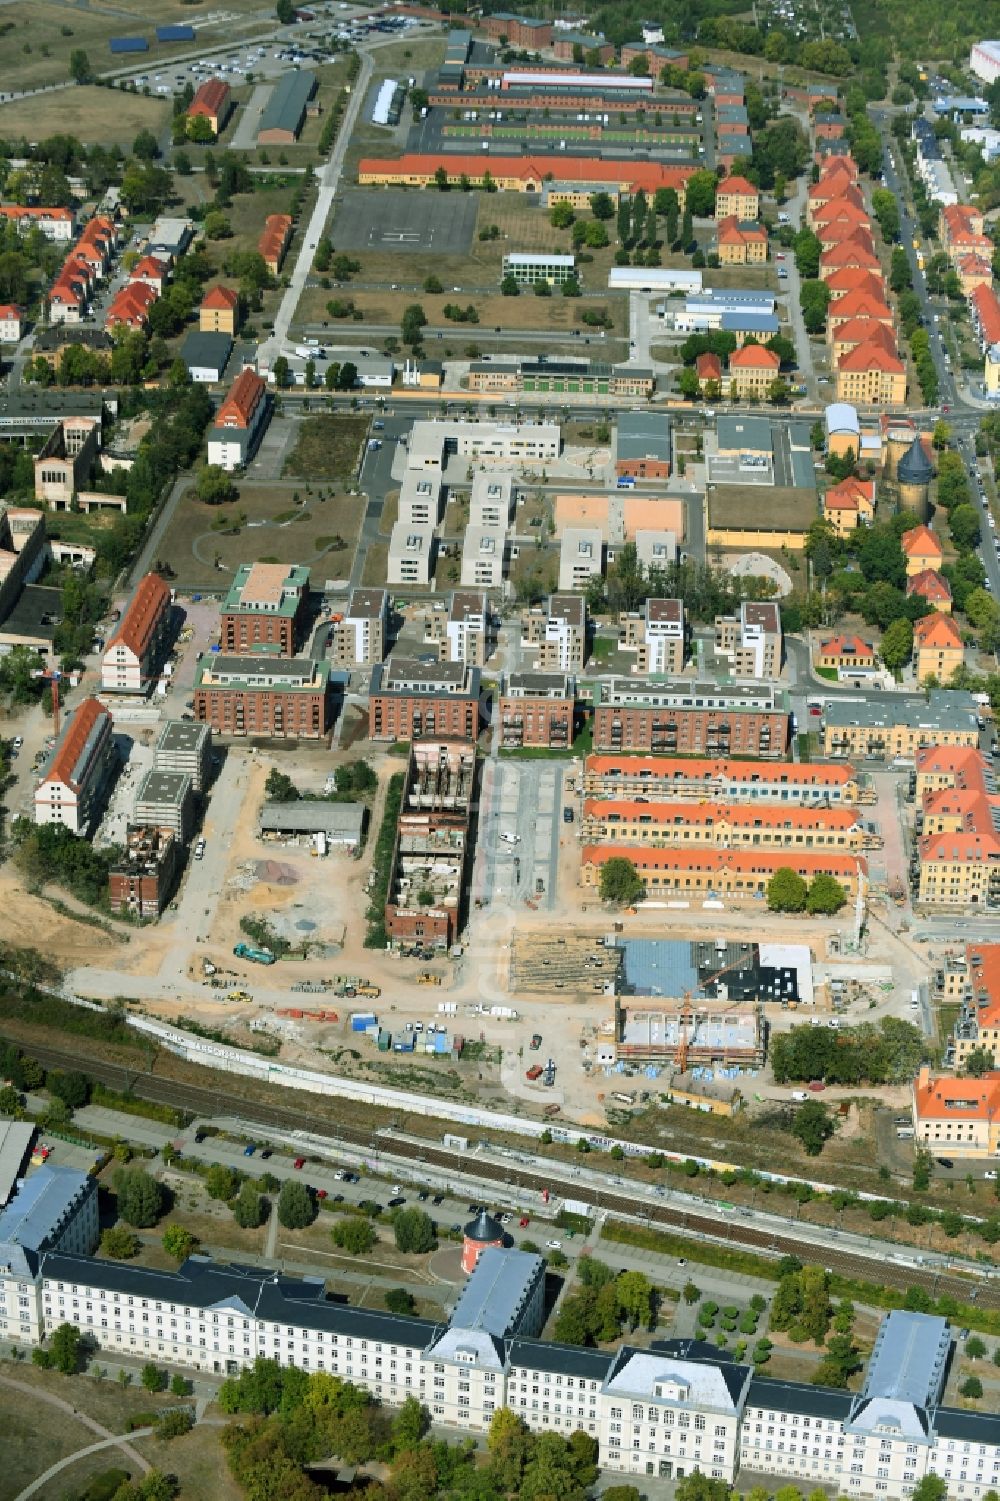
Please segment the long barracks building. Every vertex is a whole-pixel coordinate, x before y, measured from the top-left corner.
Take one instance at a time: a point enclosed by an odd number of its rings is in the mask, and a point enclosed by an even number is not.
[[[705,1342],[662,1340],[645,1349],[589,1350],[538,1341],[540,1257],[496,1248],[484,1249],[449,1321],[439,1323],[328,1302],[322,1277],[302,1279],[192,1256],[178,1271],[166,1272],[46,1249],[51,1240],[40,1225],[36,1252],[19,1245],[0,1262],[0,1335],[34,1346],[62,1321],[93,1337],[101,1354],[118,1352],[190,1370],[235,1374],[261,1356],[305,1370],[336,1374],[394,1406],[413,1396],[427,1408],[432,1422],[483,1434],[500,1408],[511,1409],[535,1432],[585,1432],[597,1439],[602,1468],[634,1476],[681,1478],[695,1471],[731,1484],[741,1471],[772,1476],[844,1496],[903,1501],[931,1470],[943,1479],[952,1501],[978,1501],[1000,1484],[1000,1421],[995,1416],[940,1406],[952,1340],[945,1319],[897,1310],[883,1318],[861,1390],[856,1393],[763,1378]],[[0,1216],[0,1249],[7,1250]]]
[[[548,179],[562,183],[577,181],[619,193],[631,195],[641,190],[650,196],[660,188],[674,188],[683,209],[686,182],[696,169],[692,166],[674,166],[645,161],[635,162],[539,155],[522,157],[487,154],[478,155],[407,153],[396,159],[363,158],[358,165],[359,185],[383,185],[425,187],[435,185],[435,174],[442,168],[450,181],[457,182],[463,175],[476,185],[487,172],[499,191],[541,193]]]

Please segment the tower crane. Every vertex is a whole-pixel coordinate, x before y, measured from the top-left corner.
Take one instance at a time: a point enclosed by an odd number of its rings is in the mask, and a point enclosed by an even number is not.
[[[58,737],[60,730],[60,693],[59,686],[61,678],[61,672],[58,668],[38,669],[32,676],[50,683],[54,735]]]

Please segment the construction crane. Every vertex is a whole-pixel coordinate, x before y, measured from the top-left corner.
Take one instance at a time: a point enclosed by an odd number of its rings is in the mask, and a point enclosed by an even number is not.
[[[689,1044],[689,1027],[693,1021],[691,1003],[694,991],[688,988],[684,993],[680,1015],[680,1022],[678,1042],[674,1057],[675,1066],[680,1073],[686,1072]],[[699,982],[699,988],[704,989],[734,969],[740,969],[743,965],[745,956],[741,955]]]

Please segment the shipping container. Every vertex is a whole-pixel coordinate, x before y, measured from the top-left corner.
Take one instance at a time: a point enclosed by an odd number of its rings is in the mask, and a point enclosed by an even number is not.
[[[387,1052],[391,1049],[392,1035],[390,1031],[384,1028],[379,1030],[377,1038],[377,1047],[379,1052]]]
[[[370,1012],[359,1012],[350,1014],[350,1023],[351,1031],[360,1033],[365,1031],[373,1024],[377,1024],[377,1018],[375,1014]]]

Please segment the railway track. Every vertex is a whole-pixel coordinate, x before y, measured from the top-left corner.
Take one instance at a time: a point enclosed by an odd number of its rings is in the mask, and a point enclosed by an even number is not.
[[[394,1134],[386,1141],[381,1130],[362,1129],[248,1099],[219,1088],[182,1083],[34,1043],[27,1049],[43,1066],[73,1070],[83,1067],[94,1078],[119,1089],[126,1085],[135,1094],[150,1101],[208,1115],[239,1113],[250,1118],[255,1126],[314,1132],[363,1149],[389,1151],[394,1155],[447,1171],[471,1173],[476,1179],[528,1190],[540,1196],[546,1187],[554,1195],[589,1201],[602,1210],[634,1220],[637,1216],[637,1199],[614,1189],[596,1190],[574,1178],[561,1178],[558,1163],[544,1171],[496,1162]],[[901,1289],[920,1286],[938,1296],[950,1296],[989,1309],[1000,1308],[1000,1283],[925,1267],[897,1265],[874,1252],[869,1256],[828,1244],[820,1251],[814,1242],[796,1237],[794,1232],[769,1231],[732,1219],[652,1202],[642,1207],[641,1218],[652,1226],[694,1237],[702,1237],[776,1258],[791,1254],[806,1262],[821,1260],[830,1270],[850,1278]]]

